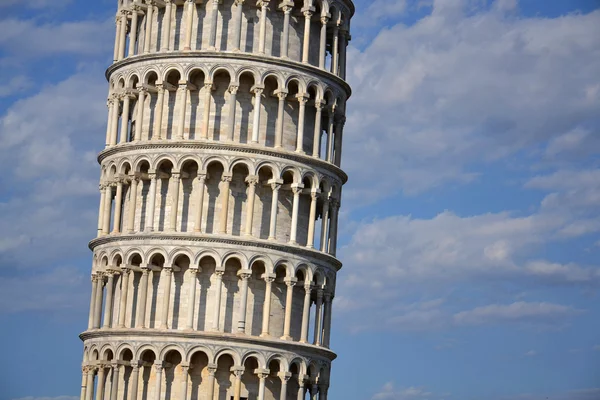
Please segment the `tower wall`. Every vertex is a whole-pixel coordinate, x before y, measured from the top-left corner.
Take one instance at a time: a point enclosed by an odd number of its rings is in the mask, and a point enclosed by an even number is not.
[[[98,236],[89,243],[93,252],[92,287],[88,328],[81,336],[84,343],[81,400],[268,399],[326,399],[333,353],[330,348],[331,320],[336,277],[342,264],[335,258],[341,188],[348,178],[340,168],[345,110],[351,88],[344,82],[349,25],[354,9],[349,0],[261,1],[237,0],[173,1],[120,1],[117,12],[114,62],[106,72],[109,86],[106,148],[97,156],[101,167]]]

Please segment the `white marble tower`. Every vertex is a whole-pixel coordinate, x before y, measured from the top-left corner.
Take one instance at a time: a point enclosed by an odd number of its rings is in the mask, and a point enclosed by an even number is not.
[[[346,102],[351,93],[345,77],[349,24],[355,8],[350,0],[120,0],[118,5],[114,61],[106,72],[109,88],[106,148],[97,156],[101,167],[98,237],[89,243],[93,252],[92,289],[88,328],[81,336],[84,346],[81,400],[278,400],[327,399],[331,364],[336,356],[329,348],[336,274],[342,265],[335,257],[341,187],[348,178],[340,168]]]

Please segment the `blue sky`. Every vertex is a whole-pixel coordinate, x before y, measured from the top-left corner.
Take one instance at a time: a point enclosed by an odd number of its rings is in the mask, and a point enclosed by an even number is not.
[[[343,166],[351,178],[344,191],[339,257],[343,260],[334,307],[333,349],[340,355],[333,368],[331,398],[354,400],[600,400],[600,205],[600,3],[595,0],[379,0],[359,1],[353,23],[348,78],[355,91],[348,107]],[[0,400],[73,400],[79,395],[81,347],[77,334],[86,328],[91,254],[86,245],[95,232],[99,174],[95,154],[103,147],[107,88],[103,73],[112,56],[115,1],[5,0],[0,2],[0,150],[3,167],[0,182],[0,338],[5,343],[0,371]]]

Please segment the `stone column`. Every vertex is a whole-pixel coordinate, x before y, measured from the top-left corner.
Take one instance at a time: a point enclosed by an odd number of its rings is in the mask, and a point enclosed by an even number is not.
[[[162,84],[157,84],[158,97],[157,102],[155,108],[155,125],[152,139],[157,140],[162,140],[162,125],[164,105],[165,92],[166,90]]]
[[[118,60],[122,60],[125,56],[125,52],[127,33],[128,11],[124,10],[121,10],[121,17],[120,21],[121,25],[119,35],[120,35],[119,39]]]
[[[129,121],[130,107],[130,103],[131,99],[128,93],[125,93],[123,101],[123,108],[121,118],[121,128],[119,144],[123,144],[128,141]]]
[[[327,25],[329,18],[322,15],[321,20],[320,43],[319,64],[319,68],[321,69],[325,69],[326,51],[326,35]]]
[[[278,375],[280,377],[281,381],[281,389],[280,396],[279,400],[288,400],[287,393],[287,386],[292,374],[288,372],[279,372]]]
[[[110,231],[110,225],[112,206],[112,183],[107,183],[105,186],[105,193],[104,198],[105,202],[104,203],[103,220],[102,235],[108,235]]]
[[[317,291],[316,309],[315,316],[314,335],[314,339],[313,344],[317,346],[321,345],[322,320],[322,312],[323,294],[323,290],[319,288]]]
[[[254,206],[256,194],[256,186],[258,182],[258,176],[254,175],[249,175],[245,180],[248,185],[247,205],[246,214],[245,236],[252,236],[253,226],[254,210]]]
[[[297,400],[305,400],[305,384],[304,379],[303,377],[299,377],[298,381],[299,387],[298,389]]]
[[[320,385],[319,386],[319,400],[327,400],[327,397],[328,387],[326,384],[322,384]]]
[[[212,327],[212,331],[220,331],[219,323],[220,323],[221,300],[222,284],[222,278],[224,274],[224,271],[215,271],[216,278],[215,287],[215,292],[216,290],[215,296],[213,316]]]
[[[309,324],[310,308],[311,303],[311,299],[312,283],[308,282],[304,284],[305,294],[303,310],[303,314],[301,332],[301,336],[300,343],[308,343]]]
[[[215,374],[217,370],[217,364],[208,364],[207,369],[209,374],[207,378],[207,400],[215,400],[214,394],[215,378]]]
[[[94,380],[95,370],[93,367],[89,366],[87,369],[87,377],[86,384],[87,382],[86,395],[86,400],[91,400],[93,399],[94,391]]]
[[[315,103],[316,114],[315,115],[315,126],[313,142],[313,157],[320,158],[320,146],[322,130],[321,125],[322,115],[322,111],[324,103],[322,100],[316,100]]]
[[[140,7],[138,6],[132,6],[132,18],[130,30],[130,36],[128,53],[128,57],[135,56],[135,49],[137,40],[138,28],[138,22]]]
[[[241,35],[241,30],[243,15],[243,5],[245,0],[235,0],[234,3],[236,7],[235,12],[236,17],[235,18],[235,26],[233,40],[234,40],[233,47],[233,51],[240,51]]]
[[[194,232],[201,232],[202,215],[203,209],[203,201],[205,189],[206,174],[199,173],[197,176],[199,189],[198,192],[198,207],[196,210],[194,228]]]
[[[112,233],[116,234],[121,232],[121,228],[122,200],[123,186],[123,182],[120,178],[116,185],[117,185],[115,201],[115,210],[113,222],[113,228]]]
[[[221,178],[221,180],[223,183],[221,191],[221,199],[222,203],[221,208],[221,212],[219,218],[219,234],[227,234],[228,209],[230,193],[230,184],[232,180],[232,175],[228,175],[224,173]]]
[[[170,216],[169,231],[174,232],[176,231],[178,211],[180,184],[181,177],[179,173],[173,172],[171,176],[172,186],[172,191]]]
[[[131,365],[132,367],[132,372],[130,377],[131,387],[129,394],[129,400],[138,400],[138,396],[139,374],[139,365],[136,361],[136,363]]]
[[[288,58],[289,51],[288,46],[289,48],[289,34],[290,18],[290,14],[293,8],[293,2],[289,1],[284,1],[281,7],[284,14],[283,31],[282,35],[281,54],[281,58]]]
[[[299,103],[299,115],[298,120],[297,141],[296,152],[304,154],[303,146],[304,136],[305,115],[305,111],[306,105],[310,97],[306,94],[299,94],[297,96]]]
[[[150,179],[150,184],[149,193],[150,201],[149,206],[147,212],[147,218],[146,231],[151,232],[154,230],[155,206],[156,201],[157,179],[157,173],[149,173]]]
[[[346,54],[349,36],[348,31],[344,30],[341,30],[340,57],[339,64],[340,62],[340,72],[339,74],[341,78],[345,80],[346,78]]]
[[[316,217],[316,213],[318,194],[318,189],[311,191],[310,196],[311,196],[311,200],[309,216],[309,221],[308,232],[307,243],[306,247],[311,249],[314,248],[315,225]]]
[[[230,103],[228,119],[227,135],[226,140],[230,142],[234,140],[235,123],[236,107],[236,96],[239,86],[235,85],[231,85],[228,89],[229,93],[230,93],[229,98],[229,103]]]
[[[107,126],[105,142],[105,147],[109,147],[111,142],[112,126],[113,103],[113,96],[111,93],[107,99],[108,117],[107,122]]]
[[[161,396],[161,392],[162,376],[163,367],[162,363],[156,363],[156,361],[154,365],[155,369],[155,395],[154,399],[156,400],[160,400]]]
[[[302,63],[309,63],[309,55],[310,35],[311,21],[313,13],[310,9],[303,12],[305,18],[304,35],[303,40],[303,44]]]
[[[292,185],[293,199],[292,214],[292,218],[290,230],[290,237],[289,244],[296,245],[297,243],[297,231],[299,208],[300,195],[302,191],[303,185],[301,184]]]
[[[102,328],[111,328],[112,326],[113,299],[114,295],[114,279],[115,271],[110,270],[106,273],[108,277],[106,286],[107,294],[105,307],[104,314],[104,322]]]
[[[334,147],[334,157],[333,161],[335,165],[339,167],[341,166],[342,146],[343,129],[345,122],[345,117],[340,117],[336,126],[336,131]]]
[[[105,367],[104,365],[100,365],[98,371],[96,393],[96,400],[103,400],[104,396],[105,388]]]
[[[339,61],[339,28],[337,24],[335,24],[333,30],[332,54],[331,72],[336,75],[339,75],[338,65]]]
[[[262,331],[260,337],[270,337],[269,329],[270,317],[271,296],[272,290],[272,284],[275,279],[275,275],[269,274],[265,274],[262,276],[265,281],[265,297],[263,305]]]
[[[127,267],[122,267],[121,280],[121,293],[119,310],[118,325],[119,328],[125,328],[125,323],[127,302],[129,286],[129,279],[130,269]]]
[[[324,293],[324,316],[323,337],[322,342],[324,347],[329,348],[330,342],[331,319],[332,309],[332,297],[330,293]]]
[[[115,17],[116,30],[113,57],[113,63],[118,61],[119,59],[119,47],[120,39],[121,23],[121,19],[122,17],[123,16],[119,15]]]
[[[94,313],[94,320],[93,329],[99,329],[101,325],[101,318],[103,302],[103,295],[104,279],[102,273],[97,273],[98,280],[96,290],[96,298],[94,304],[95,308]]]
[[[190,366],[187,364],[181,364],[182,373],[181,380],[181,395],[180,399],[183,400],[187,400],[188,398],[188,375]]]
[[[95,301],[98,283],[98,279],[97,275],[93,273],[91,277],[92,285],[90,304],[88,323],[88,330],[93,329],[94,321],[95,305]]]
[[[260,123],[261,101],[261,97],[263,92],[263,88],[254,87],[254,91],[255,97],[254,106],[253,111],[254,109],[253,119],[252,134],[251,143],[258,143],[259,135]]]
[[[240,400],[241,396],[241,389],[242,383],[241,378],[245,370],[244,367],[231,367],[231,372],[233,372],[235,376],[234,389],[234,400]]]
[[[270,371],[267,369],[256,369],[255,372],[259,379],[259,387],[257,400],[264,400],[265,396],[265,384],[266,378],[268,378]]]
[[[162,309],[161,316],[160,329],[168,329],[168,312],[169,312],[172,275],[173,271],[171,267],[164,267],[161,272],[161,280],[165,279],[164,280],[164,286],[163,288],[164,292],[162,298]]]
[[[211,21],[209,35],[209,50],[217,50],[216,45],[216,32],[218,16],[218,10],[219,0],[212,0],[212,6],[210,20]]]
[[[270,217],[270,227],[268,240],[276,240],[276,231],[278,208],[278,198],[279,190],[281,186],[281,182],[275,180],[270,183],[272,190],[271,214]]]
[[[329,246],[329,252],[332,256],[336,256],[337,238],[337,232],[339,209],[339,203],[336,199],[332,203],[332,211],[330,227],[330,232],[329,237],[330,241]]]
[[[118,129],[118,125],[120,113],[120,100],[118,95],[113,95],[113,107],[111,115],[112,120],[111,122],[110,145],[113,146],[117,144]]]
[[[246,320],[247,307],[248,287],[249,282],[248,281],[251,276],[251,272],[242,270],[238,272],[241,283],[240,293],[239,316],[238,324],[237,328],[237,332],[241,334],[245,334]]]
[[[171,50],[170,41],[171,31],[172,9],[172,0],[164,0],[166,4],[165,5],[165,13],[163,19],[163,34],[161,50],[162,51],[166,52]]]
[[[153,10],[154,4],[154,0],[144,0],[147,6],[146,19],[145,33],[144,46],[144,53],[149,53],[150,49],[152,34],[153,13],[154,9]]]
[[[111,389],[110,400],[117,400],[118,393],[118,389],[119,373],[120,365],[116,362],[111,364]]]
[[[137,328],[146,328],[145,324],[146,318],[146,309],[147,297],[148,285],[149,267],[144,267],[146,268],[142,268],[142,276],[139,283],[140,287],[138,298],[137,317]]]
[[[334,132],[334,111],[333,106],[329,114],[328,119],[327,134],[327,138],[326,161],[333,163],[333,154]]]
[[[201,135],[201,139],[208,139],[208,134],[210,118],[210,109],[212,96],[211,92],[215,89],[212,83],[205,83],[204,87],[205,89],[204,113],[203,116],[203,123]]]
[[[87,381],[87,371],[88,367],[86,366],[82,366],[82,380],[81,385],[80,400],[84,400],[86,399]]]
[[[317,384],[313,384],[311,387],[310,393],[311,395],[311,400],[318,400],[318,386]]]
[[[194,18],[193,17],[193,13],[195,5],[195,0],[186,0],[185,4],[187,17],[186,22],[185,41],[183,51],[191,51],[191,44],[193,25]]]
[[[187,82],[179,82],[180,102],[179,124],[178,126],[176,138],[178,140],[183,140],[184,138],[185,125],[187,105],[188,91],[188,87]],[[194,124],[194,121],[190,122]]]
[[[131,234],[134,233],[134,226],[136,214],[136,206],[137,198],[138,184],[139,178],[135,176],[131,176],[131,180],[129,194],[129,205],[128,216],[127,233]]]
[[[288,93],[283,91],[278,91],[277,96],[279,101],[278,104],[278,112],[276,129],[275,142],[275,148],[282,148],[284,120],[284,115],[285,101]]]
[[[321,229],[321,252],[327,252],[328,246],[327,247],[328,241],[328,235],[329,213],[329,200],[324,193],[323,196],[322,220]]]
[[[103,226],[103,216],[105,201],[105,184],[100,182],[99,187],[100,194],[99,211],[98,216],[97,237],[98,237],[102,236]]]
[[[134,141],[140,141],[142,138],[142,132],[144,120],[144,116],[145,98],[147,91],[148,90],[142,87],[138,89],[138,93],[139,91],[137,105],[138,105],[136,123],[136,130],[135,134]]]
[[[187,319],[185,329],[188,330],[193,330],[194,319],[195,311],[195,300],[197,281],[197,274],[202,270],[199,268],[190,268],[188,269],[190,276],[189,291],[188,308]]]
[[[287,287],[286,298],[285,312],[284,327],[284,332],[281,338],[283,340],[293,340],[290,334],[293,297],[293,288],[297,281],[294,277],[290,279],[286,279],[285,283],[286,283]]]
[[[260,21],[259,40],[259,44],[258,53],[263,54],[265,53],[266,28],[267,13],[267,9],[269,4],[269,0],[260,0],[257,2],[257,6],[260,7]]]

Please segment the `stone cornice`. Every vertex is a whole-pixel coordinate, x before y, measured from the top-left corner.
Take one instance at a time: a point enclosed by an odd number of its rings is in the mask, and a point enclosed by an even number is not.
[[[193,59],[212,58],[218,58],[226,60],[249,60],[267,64],[269,67],[276,66],[282,66],[314,75],[329,80],[340,86],[346,93],[346,99],[350,98],[352,91],[348,83],[344,80],[330,72],[326,71],[314,66],[291,60],[251,53],[219,51],[195,50],[197,51],[186,51],[158,52],[128,57],[109,66],[106,71],[105,76],[107,80],[110,80],[110,75],[116,70],[125,66],[133,64],[137,62],[149,60],[161,60],[184,59],[189,58]]]
[[[278,243],[260,239],[245,239],[241,237],[222,236],[213,234],[189,233],[173,234],[175,233],[139,233],[137,234],[125,234],[99,237],[94,239],[89,242],[89,247],[92,251],[99,246],[116,242],[142,240],[151,240],[173,242],[189,241],[207,243],[220,243],[237,246],[260,248],[278,251],[319,260],[333,267],[338,271],[342,268],[342,263],[336,258],[328,254],[315,250]]]
[[[316,158],[291,152],[242,144],[196,141],[145,141],[141,142],[126,143],[110,147],[100,152],[97,159],[100,164],[106,158],[124,151],[159,149],[170,149],[177,148],[197,150],[228,150],[246,153],[277,157],[309,165],[314,165],[331,173],[339,178],[344,185],[348,179],[347,174],[335,165]]]
[[[298,342],[294,341],[287,341],[274,338],[272,339],[267,339],[256,336],[241,335],[218,332],[192,331],[169,330],[147,329],[98,329],[84,332],[79,335],[82,341],[93,339],[122,338],[123,341],[128,342],[135,341],[136,337],[146,338],[150,337],[161,338],[165,340],[171,340],[175,338],[198,340],[223,340],[224,344],[257,345],[262,345],[274,349],[280,349],[295,353],[315,355],[334,361],[338,356],[331,350],[326,348]]]

